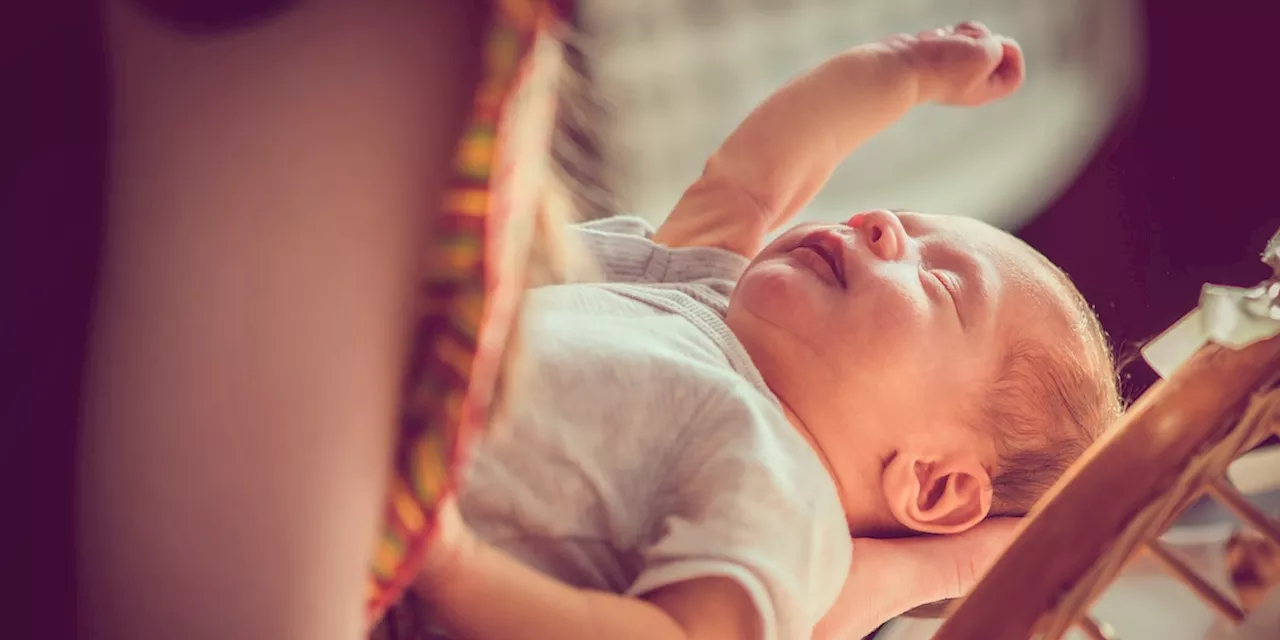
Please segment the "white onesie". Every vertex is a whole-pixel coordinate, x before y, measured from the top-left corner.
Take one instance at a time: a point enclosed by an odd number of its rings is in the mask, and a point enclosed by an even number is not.
[[[620,217],[574,227],[603,268],[606,282],[545,287],[528,292],[521,365],[515,372],[520,411],[495,426],[472,454],[459,502],[462,515],[479,537],[532,567],[572,585],[637,596],[670,584],[700,577],[723,576],[739,582],[753,598],[768,640],[808,640],[816,623],[836,599],[850,566],[852,545],[835,487],[815,452],[789,422],[743,348],[723,320],[732,286],[748,261],[729,252],[707,248],[669,249],[651,242],[652,228],[637,218]]]

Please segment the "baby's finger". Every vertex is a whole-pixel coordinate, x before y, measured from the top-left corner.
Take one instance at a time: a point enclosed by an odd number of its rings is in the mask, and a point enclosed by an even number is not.
[[[917,39],[924,41],[935,40],[951,35],[951,30],[947,28],[938,28],[917,33]]]
[[[1001,48],[1002,60],[990,76],[990,83],[1004,94],[1011,93],[1019,87],[1025,78],[1025,63],[1023,53],[1019,44],[1011,38],[1000,36],[998,38]]]
[[[984,24],[978,21],[966,21],[955,26],[953,30],[956,34],[963,35],[977,39],[983,38],[993,35],[992,31]]]

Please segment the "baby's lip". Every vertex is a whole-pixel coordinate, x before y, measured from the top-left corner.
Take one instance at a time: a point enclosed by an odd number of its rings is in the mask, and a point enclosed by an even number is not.
[[[829,229],[821,229],[810,233],[803,237],[796,248],[804,248],[812,250],[824,259],[827,263],[842,289],[847,288],[847,283],[845,269],[845,257],[846,245],[843,236]]]

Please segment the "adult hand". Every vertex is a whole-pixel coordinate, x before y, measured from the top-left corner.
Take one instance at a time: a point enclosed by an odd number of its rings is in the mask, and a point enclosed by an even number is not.
[[[855,539],[853,561],[843,589],[835,604],[815,629],[814,639],[862,638],[891,618],[922,605],[960,597],[968,593],[1014,539],[1021,523],[1020,518],[992,518],[963,533],[939,536],[925,536],[895,539]]]

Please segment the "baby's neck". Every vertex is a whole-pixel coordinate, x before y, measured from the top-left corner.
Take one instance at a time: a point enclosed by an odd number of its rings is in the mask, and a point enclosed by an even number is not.
[[[850,527],[851,532],[863,527],[863,519],[850,512],[850,495],[845,486],[843,478],[837,471],[830,458],[814,434],[788,405],[785,400],[778,399],[788,420],[796,430],[806,441],[815,453],[825,469],[835,488]]]
[[[893,538],[914,535],[912,531],[902,527],[882,505],[875,488],[878,484],[878,479],[859,479],[856,474],[840,473],[813,432],[783,400],[778,399],[789,421],[796,430],[809,444],[825,468],[837,491],[851,535],[855,537],[878,538]]]
[[[845,494],[842,481],[831,462],[829,457],[813,433],[783,399],[779,397],[779,401],[788,420],[795,429],[808,443],[820,460],[836,487],[843,503]]]
[[[879,491],[882,468],[875,463],[877,459],[874,454],[866,458],[866,468],[859,468],[844,456],[838,460],[829,455],[821,440],[792,407],[784,391],[769,374],[773,371],[785,371],[785,367],[769,366],[781,364],[772,359],[767,351],[763,353],[750,349],[748,344],[743,344],[791,425],[807,442],[823,466],[836,490],[851,533],[856,537],[895,537],[878,535],[895,528],[898,523],[890,514]]]

